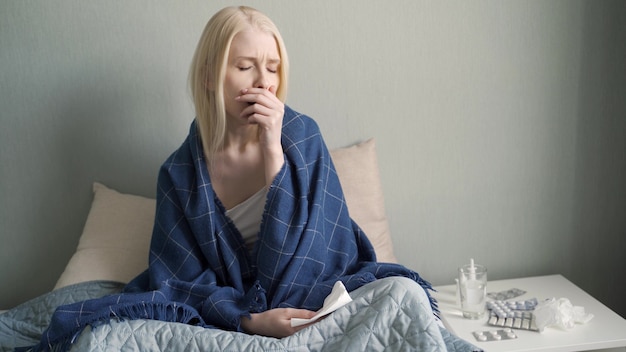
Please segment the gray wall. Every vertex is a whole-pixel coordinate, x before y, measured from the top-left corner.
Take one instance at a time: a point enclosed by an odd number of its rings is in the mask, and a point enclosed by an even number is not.
[[[472,257],[489,268],[491,279],[560,273],[626,317],[625,290],[614,284],[625,275],[626,225],[626,72],[626,3],[618,1],[473,1],[424,2],[409,0],[389,2],[324,0],[315,2],[249,1],[272,17],[283,32],[293,66],[289,105],[316,118],[330,147],[344,146],[375,136],[391,230],[398,259],[435,284],[451,284],[457,267]],[[75,248],[91,202],[91,182],[98,181],[125,192],[153,196],[159,163],[183,140],[193,115],[186,83],[188,64],[203,26],[215,11],[230,3],[223,1],[1,1],[0,11],[0,308],[7,308],[51,289]]]

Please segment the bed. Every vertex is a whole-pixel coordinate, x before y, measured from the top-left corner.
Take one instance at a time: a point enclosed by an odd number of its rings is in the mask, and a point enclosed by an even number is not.
[[[229,350],[233,351],[250,350],[292,351],[307,350],[380,350],[473,351],[478,349],[450,333],[429,313],[430,305],[425,294],[419,301],[406,299],[407,288],[400,279],[390,283],[383,280],[372,289],[351,291],[352,302],[339,309],[326,318],[288,338],[280,339],[248,335],[241,333],[146,319],[130,320],[112,318],[109,322],[88,327],[72,339],[71,344],[60,346],[43,346],[52,350],[69,348],[81,351],[128,350]],[[9,351],[18,346],[31,346],[37,343],[50,321],[50,316],[58,306],[120,292],[122,286],[147,268],[149,246],[155,211],[155,200],[135,195],[121,193],[96,181],[93,185],[94,198],[78,246],[52,291],[1,314],[0,319],[0,351]],[[374,138],[348,147],[335,149],[331,153],[352,217],[363,229],[374,246],[378,260],[382,262],[396,262],[384,206],[384,199],[380,180]]]

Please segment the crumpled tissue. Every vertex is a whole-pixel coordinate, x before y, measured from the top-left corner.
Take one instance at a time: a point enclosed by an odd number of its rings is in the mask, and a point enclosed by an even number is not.
[[[584,307],[579,306],[575,306],[566,298],[551,298],[539,303],[535,308],[533,313],[535,317],[535,322],[537,327],[540,332],[550,325],[564,329],[572,329],[576,323],[583,324],[587,323],[593,318],[593,314],[586,314]]]

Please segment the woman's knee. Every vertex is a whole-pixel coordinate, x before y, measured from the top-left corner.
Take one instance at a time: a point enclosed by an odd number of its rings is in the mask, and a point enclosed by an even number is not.
[[[429,303],[429,299],[423,287],[413,280],[409,278],[398,276],[379,279],[367,284],[351,293],[352,298],[354,299],[363,295],[368,291],[371,296],[373,290],[373,296],[386,296],[390,295],[407,298],[412,297],[421,302],[425,302]]]

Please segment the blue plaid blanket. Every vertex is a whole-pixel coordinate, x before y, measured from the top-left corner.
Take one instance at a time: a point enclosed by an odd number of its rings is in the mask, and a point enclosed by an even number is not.
[[[372,245],[359,227],[350,217],[336,171],[317,124],[311,118],[286,107],[281,138],[286,162],[269,188],[259,236],[253,252],[249,252],[240,233],[225,214],[225,209],[213,191],[196,125],[192,123],[189,134],[181,147],[172,154],[162,166],[158,180],[156,217],[150,249],[149,268],[127,285],[123,293],[61,307],[55,312],[50,326],[44,335],[41,347],[68,343],[86,326],[108,322],[111,318],[124,319],[154,319],[238,331],[240,317],[278,307],[293,307],[318,310],[337,280],[341,280],[350,292],[367,283],[390,276],[403,276],[413,279],[425,289],[436,313],[436,304],[427,292],[432,287],[415,272],[401,265],[377,262]]]

